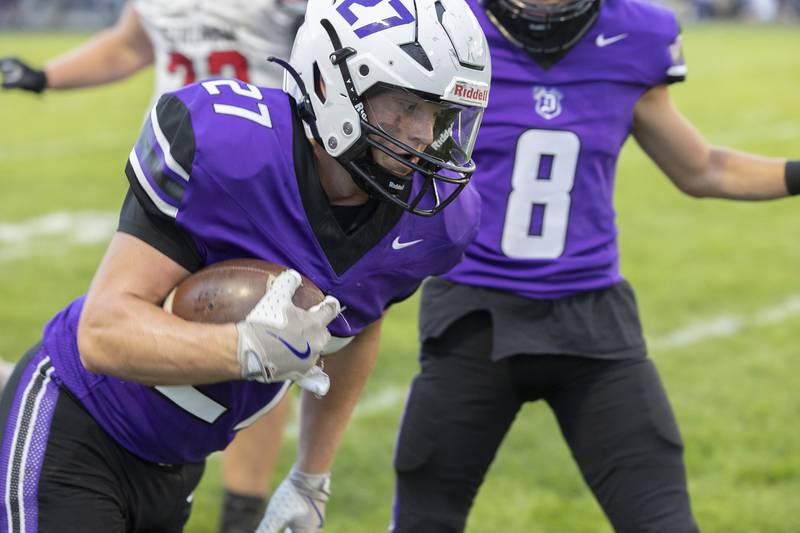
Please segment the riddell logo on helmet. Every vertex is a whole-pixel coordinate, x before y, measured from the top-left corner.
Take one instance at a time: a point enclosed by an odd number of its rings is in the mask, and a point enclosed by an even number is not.
[[[450,95],[454,99],[456,99],[466,103],[476,104],[485,107],[488,102],[489,92],[488,88],[476,86],[468,82],[456,80]]]
[[[354,107],[364,121],[368,121],[368,117],[365,110],[363,103],[359,102]]]

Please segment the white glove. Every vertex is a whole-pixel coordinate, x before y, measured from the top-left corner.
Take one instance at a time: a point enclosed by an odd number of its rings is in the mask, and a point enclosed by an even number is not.
[[[289,475],[280,485],[271,497],[265,515],[255,533],[281,533],[285,528],[292,533],[311,533],[323,531],[325,507],[330,495],[330,474],[314,475],[306,474],[293,467]]]
[[[304,375],[299,379],[295,381],[299,387],[312,393],[318,397],[325,396],[328,392],[330,388],[330,379],[320,366],[315,365]]]
[[[294,380],[320,396],[326,394],[330,383],[327,376],[316,364],[320,353],[330,338],[327,326],[339,313],[340,307],[339,301],[328,295],[323,301],[306,311],[293,304],[292,297],[303,280],[295,270],[289,269],[275,277],[266,293],[244,320],[236,324],[238,335],[237,357],[241,366],[243,378],[267,382]]]

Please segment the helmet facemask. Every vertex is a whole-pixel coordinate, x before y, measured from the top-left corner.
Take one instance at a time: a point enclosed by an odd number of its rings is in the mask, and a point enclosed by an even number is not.
[[[294,96],[309,136],[348,171],[357,185],[367,193],[418,215],[431,216],[449,204],[466,185],[475,167],[470,156],[488,97],[491,72],[487,43],[476,17],[462,0],[393,0],[389,3],[346,0],[310,0],[304,22],[296,37],[283,89]]]
[[[447,206],[467,184],[475,168],[471,153],[483,113],[483,108],[447,102],[433,96],[387,85],[377,85],[367,91],[363,97],[366,119],[361,118],[362,140],[337,159],[350,171],[357,184],[368,193],[390,201],[418,215],[432,215]],[[454,184],[443,198],[436,186],[436,181]],[[434,200],[422,207],[421,202],[429,193]],[[417,190],[412,191],[414,181],[421,181]]]
[[[487,0],[484,5],[490,16],[503,33],[524,48],[543,67],[548,68],[562,57],[575,45],[591,26],[598,16],[602,0],[571,0],[551,2],[533,2],[529,0]]]

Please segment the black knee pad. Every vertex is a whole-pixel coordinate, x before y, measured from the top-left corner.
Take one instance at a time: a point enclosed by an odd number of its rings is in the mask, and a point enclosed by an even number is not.
[[[436,403],[436,393],[432,390],[431,381],[419,375],[413,382],[401,424],[394,461],[394,467],[398,476],[412,473],[422,468],[431,457],[435,448],[438,422],[438,409]]]
[[[418,377],[413,384],[401,425],[394,461],[397,482],[396,488],[393,523],[390,530],[396,533],[458,533],[463,531],[467,511],[454,509],[443,490],[437,462],[437,443],[439,436],[439,409],[436,402],[436,392],[431,381]]]

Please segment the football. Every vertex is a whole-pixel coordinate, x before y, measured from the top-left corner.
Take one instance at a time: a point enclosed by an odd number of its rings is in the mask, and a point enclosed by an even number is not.
[[[222,323],[237,322],[243,320],[265,294],[270,280],[287,268],[275,263],[253,259],[235,259],[214,264],[200,270],[189,276],[176,286],[166,298],[163,306],[165,310],[189,321],[212,323]],[[293,303],[302,309],[308,309],[322,301],[325,295],[309,280],[303,275],[302,283],[293,296]]]

